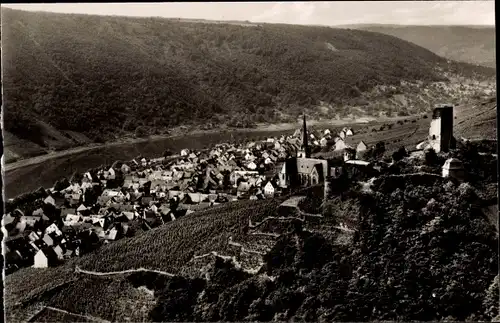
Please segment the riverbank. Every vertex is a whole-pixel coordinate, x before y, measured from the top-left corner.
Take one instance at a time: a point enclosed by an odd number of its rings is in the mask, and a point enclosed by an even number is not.
[[[298,127],[299,123],[290,123],[268,124],[259,124],[254,128],[220,128],[205,130],[200,129],[182,130],[183,126],[172,130],[173,134],[152,135],[146,138],[123,138],[101,144],[92,144],[71,148],[65,150],[52,152],[45,154],[16,161],[4,165],[5,172],[11,171],[23,167],[34,165],[45,162],[51,159],[63,157],[103,148],[131,144],[136,144],[152,142],[168,139],[174,139],[186,136],[191,136],[207,134],[208,135],[221,132],[239,133],[252,132],[268,132],[292,130]],[[332,120],[308,120],[309,126],[327,126],[332,127],[365,124],[381,123],[391,121],[397,121],[403,119],[413,118],[411,117],[394,117],[390,118],[362,118],[354,120],[350,119]]]

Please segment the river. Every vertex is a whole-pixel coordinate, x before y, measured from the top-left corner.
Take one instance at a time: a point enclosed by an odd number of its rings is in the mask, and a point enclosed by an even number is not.
[[[215,144],[225,142],[236,142],[244,140],[251,140],[293,133],[294,129],[264,131],[260,129],[254,131],[253,130],[226,132],[198,134],[160,139],[144,142],[105,146],[68,155],[51,158],[40,163],[23,166],[9,170],[5,174],[5,198],[12,198],[18,195],[41,187],[48,188],[52,187],[56,181],[64,177],[69,177],[75,172],[82,172],[103,165],[109,165],[118,160],[127,161],[141,155],[147,158],[161,157],[165,150],[169,149],[178,154],[182,148],[195,149],[207,148]]]

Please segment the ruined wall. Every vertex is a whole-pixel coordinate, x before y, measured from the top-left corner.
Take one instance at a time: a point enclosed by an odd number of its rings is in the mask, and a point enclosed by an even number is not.
[[[436,118],[431,120],[431,122],[429,130],[429,143],[432,148],[437,152],[441,151],[440,150],[441,144],[440,146],[441,140],[441,121],[440,116]]]
[[[445,152],[452,148],[453,148],[453,106],[446,106],[444,107],[439,107],[434,110],[429,130],[429,136],[428,140],[431,147],[437,152]]]
[[[441,147],[440,151],[444,151],[445,152],[452,148],[453,130],[453,106],[448,106],[441,109]]]

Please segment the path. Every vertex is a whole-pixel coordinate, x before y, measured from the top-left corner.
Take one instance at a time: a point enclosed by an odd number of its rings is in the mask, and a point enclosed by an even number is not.
[[[123,274],[141,272],[149,272],[167,276],[172,277],[178,276],[164,271],[147,269],[143,268],[135,269],[130,269],[121,271],[105,272],[99,272],[93,271],[83,270],[76,266],[75,269],[75,273],[80,273],[97,276],[119,275]]]
[[[43,306],[40,310],[29,319],[28,318],[27,322],[33,322],[34,319],[43,311],[47,309],[50,310],[62,313],[69,315],[78,317],[97,322],[106,323],[110,323],[112,322],[101,318],[88,315],[86,315],[74,313],[61,309],[50,306]]]
[[[245,253],[261,255],[261,256],[265,255],[265,253],[254,250],[249,249],[244,247],[241,243],[235,242],[232,239],[232,237],[229,237],[229,239],[228,244],[232,246],[239,247],[241,252],[241,253]]]
[[[239,269],[247,273],[252,274],[257,274],[263,265],[263,263],[258,267],[249,269],[243,268],[242,264],[233,256],[227,256],[221,255],[215,251],[213,251],[202,255],[194,256],[193,256],[192,260],[197,259],[205,258],[211,256],[219,257],[225,260],[231,260],[235,268]]]

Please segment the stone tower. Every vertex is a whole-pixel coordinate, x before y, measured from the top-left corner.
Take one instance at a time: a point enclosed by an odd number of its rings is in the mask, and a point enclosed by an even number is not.
[[[443,105],[437,107],[434,109],[430,127],[429,130],[429,136],[428,140],[431,147],[437,152],[446,152],[450,149],[455,148],[455,141],[453,137],[453,106],[449,105]]]
[[[304,112],[303,117],[303,129],[302,138],[303,140],[301,149],[298,151],[297,156],[299,158],[310,158],[310,152],[308,144],[308,138],[306,122],[306,117]]]

